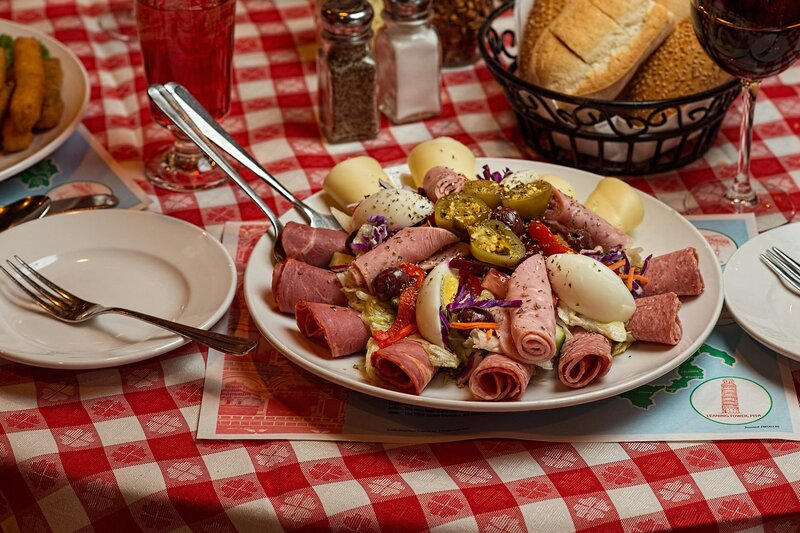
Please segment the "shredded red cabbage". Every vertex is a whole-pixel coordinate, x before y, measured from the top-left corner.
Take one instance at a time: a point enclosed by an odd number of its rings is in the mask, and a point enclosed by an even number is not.
[[[499,183],[504,179],[514,173],[508,168],[504,169],[503,173],[496,171],[492,172],[487,164],[482,167],[483,171],[482,174],[478,174],[477,177],[479,179],[490,180]]]
[[[463,285],[459,290],[453,302],[447,305],[447,311],[452,312],[468,308],[476,308],[485,309],[499,307],[517,308],[522,306],[522,300],[505,300],[491,299],[479,300],[470,292]]]
[[[445,348],[451,350],[449,335],[450,329],[450,323],[443,309],[440,306],[439,311],[440,325],[441,335]]]
[[[350,244],[350,248],[354,251],[367,252],[374,248],[379,244],[386,240],[389,236],[388,227],[386,223],[385,217],[378,215],[373,215],[368,218],[368,222],[362,226]]]

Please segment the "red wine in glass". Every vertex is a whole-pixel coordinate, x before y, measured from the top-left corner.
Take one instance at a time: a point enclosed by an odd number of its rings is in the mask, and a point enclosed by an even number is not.
[[[800,0],[692,0],[692,14],[695,33],[708,54],[723,70],[740,79],[743,89],[743,117],[740,135],[739,157],[737,175],[732,186],[727,187],[718,181],[700,184],[685,201],[686,212],[692,212],[695,200],[703,212],[756,212],[759,230],[763,231],[786,223],[794,216],[796,209],[788,192],[751,181],[749,170],[753,115],[758,86],[761,80],[779,74],[794,64],[800,56]]]

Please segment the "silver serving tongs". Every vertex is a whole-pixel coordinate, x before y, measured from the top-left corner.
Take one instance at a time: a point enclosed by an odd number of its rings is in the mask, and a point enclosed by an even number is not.
[[[274,236],[273,257],[276,262],[282,261],[285,257],[281,242],[281,234],[283,230],[283,225],[274,213],[264,201],[237,172],[217,148],[208,140],[200,129],[184,111],[172,94],[162,84],[152,84],[148,89],[148,94],[157,107],[188,137],[224,172],[235,182],[262,211],[271,223]]]
[[[205,137],[233,159],[252,172],[289,201],[310,227],[341,230],[342,228],[336,219],[331,215],[320,213],[299,199],[285,187],[236,142],[191,94],[187,89],[175,82],[170,82],[164,85],[165,90],[173,97],[175,102],[189,119],[193,123],[197,126]]]

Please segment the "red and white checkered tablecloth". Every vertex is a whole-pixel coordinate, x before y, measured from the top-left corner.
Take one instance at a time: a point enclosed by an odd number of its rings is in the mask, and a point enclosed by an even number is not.
[[[12,531],[272,531],[280,529],[314,531],[619,531],[644,532],[669,530],[800,532],[800,445],[791,442],[755,441],[693,443],[561,444],[495,440],[412,446],[319,442],[219,442],[194,440],[204,377],[205,351],[190,343],[175,352],[137,364],[98,371],[57,371],[0,362],[0,530]],[[384,124],[376,141],[330,147],[321,141],[315,116],[316,82],[313,58],[315,35],[309,0],[240,0],[237,9],[234,104],[224,126],[283,182],[302,197],[317,191],[328,168],[345,157],[366,152],[386,165],[401,163],[415,143],[440,135],[456,137],[482,156],[529,157],[501,90],[483,65],[447,72],[444,77],[444,111],[438,119],[402,126]],[[99,29],[98,18],[110,5],[100,0],[16,0],[0,2],[0,16],[38,28],[67,44],[87,66],[92,84],[91,101],[84,122],[118,160],[135,163],[169,138],[150,118],[138,45],[115,40]],[[800,69],[796,68],[765,84],[757,109],[752,171],[759,179],[777,182],[793,191],[799,202],[800,154]],[[227,220],[260,219],[261,213],[233,185],[192,195],[155,190],[141,182],[156,201],[151,208],[216,231]],[[715,175],[731,176],[735,166],[739,115],[732,109],[715,144],[705,158],[680,171],[632,183],[675,206],[688,187]],[[280,213],[289,206],[256,180],[252,184]]]

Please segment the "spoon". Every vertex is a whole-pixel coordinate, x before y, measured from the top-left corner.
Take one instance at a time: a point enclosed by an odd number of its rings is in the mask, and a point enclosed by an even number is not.
[[[160,110],[212,160],[240,187],[265,215],[271,224],[273,236],[273,245],[272,254],[274,262],[282,262],[286,256],[281,241],[283,225],[275,214],[264,201],[237,172],[215,146],[211,144],[203,133],[189,118],[176,101],[174,96],[160,84],[153,84],[148,87],[148,95]]]
[[[0,206],[0,231],[28,221],[36,219],[45,215],[51,206],[51,199],[44,195],[26,196],[5,206]]]
[[[54,200],[45,195],[28,196],[4,206],[0,206],[0,232],[22,223],[53,214],[91,209],[99,209],[115,207],[120,202],[115,195],[103,194],[92,194]]]

